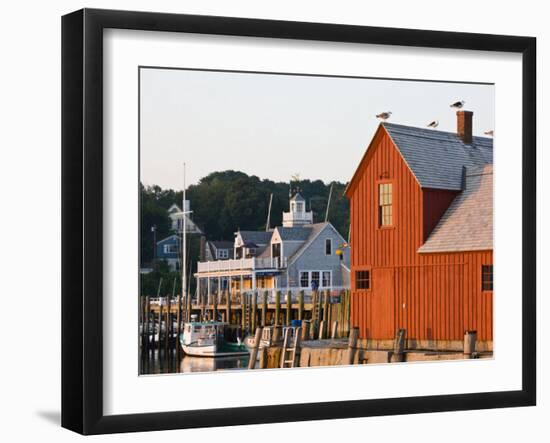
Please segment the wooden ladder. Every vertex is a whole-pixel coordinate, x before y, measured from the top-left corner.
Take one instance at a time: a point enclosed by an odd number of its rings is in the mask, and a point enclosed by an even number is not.
[[[249,294],[243,293],[241,297],[241,302],[243,305],[244,322],[243,323],[243,333],[245,334],[250,331],[251,327],[250,309],[250,305]]]
[[[300,348],[301,332],[301,327],[293,328],[295,327],[287,327],[285,331],[282,350],[281,355],[281,359],[280,368],[292,368],[296,367],[297,359],[297,355]]]

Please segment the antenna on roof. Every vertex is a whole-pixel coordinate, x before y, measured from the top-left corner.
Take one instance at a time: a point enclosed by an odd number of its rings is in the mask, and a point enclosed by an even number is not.
[[[268,232],[270,227],[270,217],[271,209],[272,205],[273,193],[271,193],[269,202],[267,218],[266,225],[266,232]]]
[[[329,212],[331,199],[333,187],[333,183],[331,183],[328,200],[327,205],[325,218],[325,222],[329,221],[328,220],[328,218]]]

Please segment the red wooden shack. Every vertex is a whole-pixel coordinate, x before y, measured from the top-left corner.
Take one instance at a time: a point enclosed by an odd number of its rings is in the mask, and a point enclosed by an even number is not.
[[[387,123],[380,124],[345,193],[350,202],[351,232],[350,240],[352,285],[351,324],[360,328],[360,338],[391,340],[398,328],[406,328],[408,340],[463,340],[465,330],[477,330],[478,340],[493,343],[493,266],[492,179],[493,143],[491,138],[472,136],[472,111],[457,111],[457,133],[452,133]]]

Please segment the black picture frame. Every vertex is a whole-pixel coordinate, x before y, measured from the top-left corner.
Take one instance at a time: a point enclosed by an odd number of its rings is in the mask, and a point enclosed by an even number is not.
[[[62,426],[83,434],[94,434],[325,419],[525,406],[535,405],[536,401],[536,38],[525,37],[370,27],[207,16],[83,9],[62,17]],[[523,78],[522,157],[523,161],[522,304],[522,390],[512,391],[316,403],[277,405],[106,416],[103,412],[102,274],[103,254],[102,216],[103,174],[102,122],[103,30],[108,28],[324,41],[507,52],[522,54]]]

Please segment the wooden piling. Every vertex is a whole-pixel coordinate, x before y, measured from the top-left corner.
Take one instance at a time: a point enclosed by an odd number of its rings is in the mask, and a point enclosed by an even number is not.
[[[321,320],[319,324],[319,332],[318,339],[320,339],[321,340],[326,338],[326,327],[327,323],[325,320]]]
[[[162,335],[162,327],[163,307],[161,298],[159,298],[159,306],[158,327],[158,341],[157,346],[159,354],[158,357],[160,358],[161,345],[162,339],[161,341]]]
[[[166,357],[168,354],[169,342],[171,341],[172,335],[171,330],[172,332],[171,309],[171,303],[170,296],[167,296],[167,308],[165,316],[165,353]]]
[[[401,329],[397,329],[396,334],[394,341],[393,353],[391,357],[391,362],[404,362],[404,353],[406,337],[406,329],[399,328]]]
[[[310,325],[311,325],[310,321],[302,321],[302,341],[306,341],[310,339]]]
[[[292,294],[290,290],[288,290],[286,294],[286,326],[290,326],[292,318]]]
[[[255,333],[254,344],[254,345],[250,353],[249,363],[248,365],[248,369],[254,369],[256,363],[258,351],[262,335],[262,328],[257,328]]]
[[[147,336],[147,332],[145,324],[147,323],[147,298],[142,296],[140,298],[139,313],[141,320],[141,355],[143,356],[146,351],[146,346],[147,341],[145,340]]]
[[[144,325],[146,336],[146,351],[148,352],[150,348],[150,297],[146,295],[145,308],[146,312],[145,317],[145,325]]]
[[[276,326],[280,324],[280,311],[281,305],[280,307],[281,301],[281,291],[276,291],[275,296],[275,319],[274,323]]]
[[[179,338],[182,332],[182,296],[178,295],[177,311],[176,316],[177,325],[176,330],[177,334],[176,339],[176,347],[178,358],[180,354],[180,351]],[[179,357],[178,360],[179,362]]]
[[[267,307],[268,291],[264,291],[262,297],[262,301],[261,320],[261,326],[264,327],[266,326],[267,314]]]
[[[253,291],[251,295],[252,299],[251,304],[251,314],[250,318],[251,322],[250,326],[251,330],[252,331],[256,330],[256,326],[257,308],[257,292]]]
[[[226,320],[230,325],[231,323],[231,293],[228,289],[226,292]]]
[[[468,358],[473,358],[476,353],[476,347],[477,331],[473,330],[466,330],[464,336],[464,347],[463,354]]]
[[[334,321],[332,325],[331,338],[333,339],[337,339],[338,337],[338,320]]]
[[[212,299],[212,320],[217,321],[218,319],[218,303],[219,291],[219,287],[218,287],[215,294],[213,294]]]
[[[348,350],[346,358],[346,364],[350,365],[353,364],[357,345],[357,341],[359,336],[359,328],[357,327],[353,327],[350,331],[348,343]]]
[[[303,320],[304,306],[304,292],[305,291],[301,290],[298,295],[298,320]]]
[[[280,339],[281,337],[281,329],[283,329],[279,326],[275,326],[273,327],[272,340],[272,344],[276,345]]]
[[[323,321],[328,322],[329,318],[328,319],[329,316],[328,309],[329,311],[330,294],[329,290],[325,290],[323,296],[324,294],[323,305],[323,318],[322,316]]]
[[[266,369],[268,366],[268,349],[267,347],[263,347],[259,349],[259,369]]]

